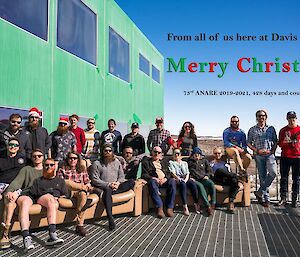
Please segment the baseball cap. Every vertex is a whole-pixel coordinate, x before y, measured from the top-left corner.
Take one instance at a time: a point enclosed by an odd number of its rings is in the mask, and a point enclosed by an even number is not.
[[[156,120],[155,124],[156,123],[163,123],[163,118],[162,117],[157,117]]]
[[[194,154],[200,154],[201,156],[205,156],[202,151],[199,147],[194,147],[192,152],[192,156]]]
[[[296,112],[294,111],[289,111],[287,114],[287,119],[290,118],[297,118]]]
[[[139,128],[139,124],[137,122],[133,122],[131,126],[131,128]]]

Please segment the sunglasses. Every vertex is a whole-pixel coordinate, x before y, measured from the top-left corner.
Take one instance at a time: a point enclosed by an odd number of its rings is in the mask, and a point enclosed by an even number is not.
[[[156,154],[161,154],[163,152],[157,151],[152,151]]]
[[[88,122],[88,124],[96,124],[93,122]]]
[[[9,143],[8,146],[11,147],[19,147],[19,144],[11,143]]]
[[[265,117],[267,115],[263,114],[260,114],[256,116],[260,117]]]
[[[105,149],[104,152],[112,152],[112,150],[110,149]]]
[[[68,157],[69,160],[77,160],[79,158],[77,157]]]
[[[184,126],[184,128],[192,128],[189,126]]]
[[[12,124],[21,124],[21,121],[15,121],[14,120],[10,121]]]
[[[68,125],[65,123],[59,123],[59,126],[63,127]]]
[[[32,158],[40,158],[44,155],[32,155]]]
[[[231,121],[231,123],[238,123],[240,121]]]
[[[50,167],[54,167],[56,165],[53,163],[49,164],[45,164],[46,169],[47,168]]]

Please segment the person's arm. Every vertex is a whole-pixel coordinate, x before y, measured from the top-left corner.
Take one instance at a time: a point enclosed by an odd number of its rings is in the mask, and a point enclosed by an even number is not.
[[[52,142],[51,137],[49,135],[47,130],[45,128],[45,154],[48,153],[49,149],[51,148]]]
[[[86,143],[86,139],[85,134],[83,128],[81,131],[81,136],[80,136],[82,147],[82,151],[86,150],[84,148]]]
[[[143,136],[141,134],[141,148],[139,152],[139,154],[144,154],[145,152],[145,141]]]
[[[279,133],[279,135],[278,146],[282,148],[284,145],[284,129],[281,129]]]
[[[152,149],[151,145],[152,143],[153,132],[152,129],[149,133],[147,140],[147,147],[150,153],[151,153]]]
[[[125,175],[123,169],[123,168],[120,162],[119,161],[118,170],[118,180],[117,181],[121,183],[125,181]]]
[[[272,139],[274,143],[271,150],[271,154],[275,154],[276,149],[278,144],[278,141],[276,131],[274,127],[272,125],[272,131],[273,139]]]
[[[150,174],[149,160],[148,159],[147,161],[148,157],[144,157],[142,161],[142,173],[141,178],[147,180],[145,181],[149,181],[152,177]]]
[[[223,132],[223,137],[224,147],[227,148],[234,147],[234,145],[229,141],[229,137],[230,133],[229,133],[228,129],[225,129]]]
[[[69,191],[67,186],[65,182],[65,180],[61,179],[61,197],[67,197],[67,199],[70,195],[70,191]]]
[[[245,152],[247,150],[246,135],[244,131],[242,131],[242,138],[241,139],[242,147],[244,150]]]
[[[180,181],[180,177],[178,175],[177,177],[176,170],[174,163],[171,161],[170,160],[168,167],[169,170],[172,176],[173,177],[174,177],[176,181]]]
[[[118,137],[117,141],[118,140],[117,144],[117,148],[118,150],[117,149],[118,153],[120,153],[121,155],[122,151],[122,136],[120,132]]]
[[[27,167],[25,166],[20,170],[18,174],[15,178],[10,184],[6,190],[6,192],[13,192],[19,189],[22,189],[23,187],[24,182],[26,177]]]
[[[251,127],[248,132],[248,136],[247,143],[248,147],[252,150],[254,154],[257,154],[258,149],[254,146],[253,139],[253,130]]]

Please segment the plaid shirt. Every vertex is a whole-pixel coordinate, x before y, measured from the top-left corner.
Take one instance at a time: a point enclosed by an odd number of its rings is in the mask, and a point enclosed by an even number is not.
[[[75,171],[77,170],[70,170],[70,169],[66,167],[65,169],[61,168],[58,171],[57,176],[66,180],[71,180],[74,182],[79,183],[88,184],[92,181],[89,178],[88,174],[86,171],[80,172]]]
[[[266,125],[265,127],[261,128],[257,125],[255,125],[249,129],[247,142],[252,145],[258,150],[262,149],[271,150],[273,147],[277,142],[277,137],[276,132],[274,127]]]
[[[147,142],[147,146],[150,152],[156,146],[157,146],[161,147],[162,151],[166,154],[169,149],[168,139],[171,137],[169,131],[164,129],[162,130],[154,129],[152,130],[151,130],[148,136]]]

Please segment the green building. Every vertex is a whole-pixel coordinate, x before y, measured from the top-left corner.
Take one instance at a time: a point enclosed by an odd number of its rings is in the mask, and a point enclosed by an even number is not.
[[[88,117],[96,117],[98,130],[106,129],[108,118],[114,118],[117,122],[117,129],[124,134],[128,131],[132,122],[136,121],[141,124],[141,133],[145,136],[153,126],[155,117],[163,115],[163,57],[131,20],[113,0],[0,0],[0,66],[1,70],[0,83],[1,92],[0,99],[0,120],[5,123],[9,114],[18,111],[25,115],[30,107],[36,107],[43,112],[43,124],[50,132],[56,128],[60,115],[67,115],[75,113],[81,117],[83,122]]]

